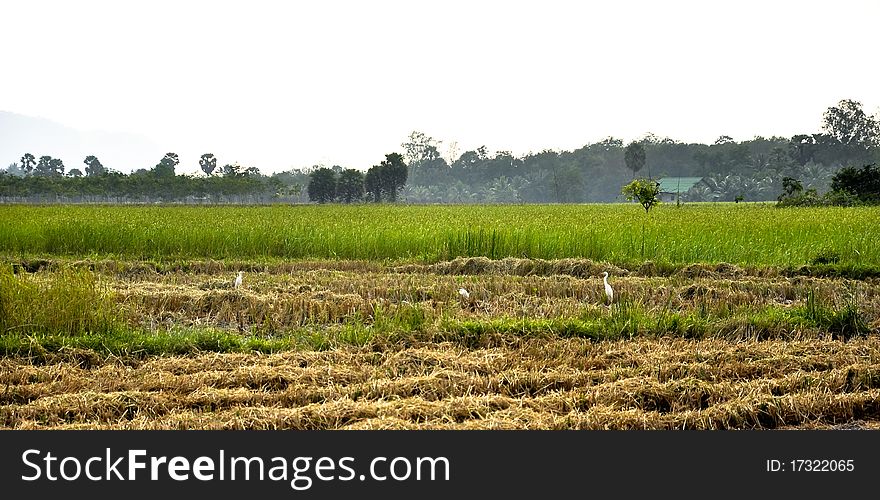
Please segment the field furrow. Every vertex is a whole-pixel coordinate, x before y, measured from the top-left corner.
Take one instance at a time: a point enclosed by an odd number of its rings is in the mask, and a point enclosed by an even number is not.
[[[208,353],[196,356],[151,358],[140,361],[107,357],[85,368],[74,355],[48,364],[35,364],[24,359],[2,359],[0,422],[5,428],[277,428],[300,429],[386,428],[581,428],[718,429],[829,426],[857,420],[870,427],[880,420],[880,340],[873,338],[847,341],[752,341],[733,344],[722,340],[649,339],[596,342],[580,339],[524,342],[517,346],[464,350],[454,343],[423,345],[376,352],[368,348],[349,347],[321,352],[287,352],[265,355]]]

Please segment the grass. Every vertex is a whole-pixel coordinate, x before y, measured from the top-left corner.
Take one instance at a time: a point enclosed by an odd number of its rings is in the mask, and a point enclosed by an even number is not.
[[[112,295],[106,285],[98,282],[97,275],[87,270],[66,268],[47,276],[37,276],[24,273],[14,275],[9,267],[0,267],[0,336],[12,333],[47,333],[67,335],[86,333],[111,333],[122,327],[122,322],[116,310]]]
[[[778,210],[767,204],[689,204],[679,208],[661,205],[647,215],[635,204],[603,205],[441,206],[271,206],[237,207],[13,206],[0,206],[0,253],[10,257],[58,256],[138,260],[235,259],[264,261],[268,259],[337,259],[383,261],[441,262],[458,257],[484,256],[493,259],[520,257],[544,259],[584,258],[623,265],[651,261],[658,265],[723,262],[746,266],[782,266],[820,265],[844,268],[859,267],[880,268],[880,242],[872,232],[880,217],[880,208],[863,207],[855,208],[824,207]]]
[[[837,338],[848,339],[855,336],[863,336],[869,334],[871,329],[860,312],[858,304],[852,297],[848,297],[844,305],[836,309],[822,302],[811,289],[807,296],[805,305],[798,310],[796,314],[818,327],[828,330]]]

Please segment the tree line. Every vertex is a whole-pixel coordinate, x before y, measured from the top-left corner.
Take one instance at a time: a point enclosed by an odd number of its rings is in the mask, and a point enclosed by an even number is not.
[[[399,193],[405,185],[408,177],[408,169],[401,154],[397,153],[389,153],[380,164],[372,166],[365,174],[355,169],[348,169],[320,167],[311,173],[307,190],[310,200],[322,203],[337,201],[345,203],[351,203],[359,201],[382,202],[397,202]]]
[[[177,153],[169,152],[151,169],[138,169],[127,175],[105,167],[94,154],[84,158],[84,172],[76,167],[66,171],[62,160],[46,156],[37,157],[30,153],[25,153],[18,163],[14,163],[0,174],[0,199],[7,201],[80,201],[103,202],[242,202],[269,203],[275,201],[302,202],[303,176],[289,173],[282,173],[271,176],[262,175],[255,167],[243,167],[235,163],[219,167],[215,156],[210,153],[202,154],[199,164],[204,176],[177,175],[175,171],[180,162]]]
[[[723,135],[711,144],[686,143],[649,134],[628,144],[613,137],[570,151],[545,150],[518,157],[504,150],[491,154],[485,146],[466,152],[453,159],[443,157],[441,143],[421,132],[413,132],[402,145],[410,170],[410,179],[401,196],[406,201],[428,203],[459,203],[610,202],[622,200],[621,187],[639,175],[654,179],[665,177],[699,177],[705,180],[682,197],[685,201],[774,201],[783,191],[782,180],[787,177],[798,179],[805,187],[821,193],[830,191],[833,176],[844,167],[858,168],[880,161],[880,129],[877,117],[866,114],[858,101],[843,100],[823,113],[821,132],[799,134],[789,137],[759,137],[739,142]]]
[[[875,162],[858,168],[851,166],[845,167],[836,172],[832,178],[830,190],[820,195],[814,187],[805,189],[802,182],[796,178],[786,177],[782,180],[783,191],[777,198],[777,206],[781,207],[790,206],[837,206],[876,205],[880,204],[880,169]]]
[[[710,144],[686,143],[649,134],[628,144],[612,136],[568,152],[548,149],[516,157],[508,151],[490,152],[486,145],[459,154],[455,142],[444,148],[442,142],[416,130],[401,143],[401,152],[387,154],[384,161],[367,169],[320,165],[264,175],[256,168],[230,164],[220,166],[214,154],[206,153],[198,160],[202,175],[175,175],[180,158],[169,152],[152,169],[138,169],[127,175],[104,166],[94,154],[83,159],[84,168],[67,169],[60,159],[27,153],[0,174],[0,200],[42,201],[78,199],[100,201],[289,202],[310,202],[521,203],[620,202],[622,187],[638,175],[652,179],[664,177],[699,177],[705,180],[682,197],[683,201],[775,201],[786,192],[785,178],[798,181],[802,194],[815,192],[818,198],[832,191],[832,178],[844,168],[860,169],[880,161],[880,130],[877,117],[866,114],[858,101],[843,100],[823,113],[821,131],[785,137],[760,137],[738,142],[725,135]]]

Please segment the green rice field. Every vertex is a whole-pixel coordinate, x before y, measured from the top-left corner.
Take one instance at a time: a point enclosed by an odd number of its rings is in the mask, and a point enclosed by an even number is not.
[[[647,214],[636,204],[605,205],[441,206],[260,206],[246,207],[0,206],[0,254],[22,256],[110,257],[159,260],[176,259],[331,259],[438,262],[459,257],[484,256],[494,260],[507,257],[549,259],[581,258],[622,264],[647,261],[670,264],[725,262],[745,266],[795,266],[824,263],[840,266],[880,267],[880,208],[798,208],[780,209],[764,204],[715,204],[661,205]]]

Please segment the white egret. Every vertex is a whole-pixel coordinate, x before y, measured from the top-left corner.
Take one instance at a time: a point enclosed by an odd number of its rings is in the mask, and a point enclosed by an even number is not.
[[[469,300],[470,296],[468,291],[464,288],[460,288],[458,292],[460,296],[463,300]]]
[[[610,307],[613,300],[613,295],[614,293],[612,288],[609,284],[607,280],[608,276],[608,271],[603,272],[603,278],[605,291],[607,299],[608,306]]]
[[[234,288],[238,288],[241,286],[243,277],[243,271],[238,271],[238,274],[234,282]]]

